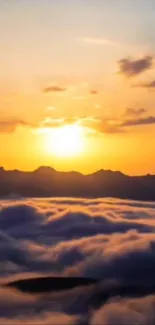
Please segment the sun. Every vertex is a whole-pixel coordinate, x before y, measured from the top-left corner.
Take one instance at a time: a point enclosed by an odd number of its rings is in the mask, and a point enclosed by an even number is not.
[[[49,153],[54,155],[58,157],[71,157],[79,155],[83,150],[84,148],[84,136],[83,131],[81,126],[75,124],[73,125],[65,125],[54,129],[46,135],[45,145],[46,149]]]

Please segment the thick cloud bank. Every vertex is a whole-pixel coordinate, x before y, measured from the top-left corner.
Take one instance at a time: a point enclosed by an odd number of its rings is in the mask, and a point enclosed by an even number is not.
[[[86,324],[94,325],[99,324],[105,325],[130,324],[155,324],[155,217],[155,203],[110,199],[97,199],[93,200],[81,199],[52,199],[27,199],[16,201],[0,200],[0,207],[0,323],[7,324]],[[26,294],[14,289],[4,287],[2,284],[11,280],[39,276],[45,275],[88,277],[101,280],[99,284],[90,286],[86,288],[82,287],[66,291],[41,295]],[[123,286],[128,289],[121,291]],[[132,293],[131,287],[136,288]]]

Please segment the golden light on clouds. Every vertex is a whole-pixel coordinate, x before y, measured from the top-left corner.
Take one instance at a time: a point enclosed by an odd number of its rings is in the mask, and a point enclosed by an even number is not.
[[[45,135],[44,142],[45,149],[48,154],[51,154],[57,157],[63,158],[64,157],[72,157],[81,155],[84,150],[85,144],[84,146],[85,141],[84,132],[82,127],[78,125],[74,124],[72,125],[66,125],[52,129],[53,130],[48,130]]]

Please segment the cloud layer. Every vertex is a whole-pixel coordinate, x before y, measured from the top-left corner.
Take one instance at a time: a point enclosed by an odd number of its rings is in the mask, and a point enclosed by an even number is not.
[[[29,199],[13,201],[5,200],[0,200],[0,272],[1,284],[14,278],[18,279],[42,275],[50,275],[90,277],[103,281],[98,287],[80,288],[60,293],[41,296],[35,296],[21,293],[13,289],[0,287],[0,322],[6,324],[55,324],[119,324],[137,323],[142,324],[154,324],[155,318],[154,308],[155,300],[154,292],[150,293],[150,287],[153,291],[155,268],[155,203],[110,199],[60,199],[54,198],[52,199]],[[126,286],[144,286],[143,296],[133,295],[116,297],[110,294],[108,300],[104,301],[103,296],[105,289],[111,292],[109,288],[119,287],[120,283]]]
[[[17,127],[21,126],[24,127],[28,127],[35,130],[39,131],[43,129],[46,130],[54,128],[61,127],[65,125],[79,125],[85,128],[86,133],[98,132],[103,133],[116,133],[127,132],[131,127],[135,127],[153,124],[155,124],[155,116],[148,115],[147,109],[143,108],[127,108],[123,114],[117,117],[109,117],[89,116],[76,116],[57,118],[46,117],[45,119],[36,124],[27,123],[23,121],[13,120],[0,121],[0,132],[4,132],[6,133],[15,131]]]

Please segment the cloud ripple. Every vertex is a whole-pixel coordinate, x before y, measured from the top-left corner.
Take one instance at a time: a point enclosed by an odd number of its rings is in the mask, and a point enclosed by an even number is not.
[[[154,308],[155,300],[155,295],[148,295],[148,287],[154,283],[155,265],[155,203],[140,202],[107,198],[90,200],[84,199],[53,198],[45,199],[0,200],[0,274],[1,284],[14,278],[18,279],[42,275],[77,276],[97,278],[101,280],[100,288],[93,287],[74,289],[66,292],[41,296],[35,296],[21,293],[13,289],[0,287],[0,322],[6,324],[92,324],[154,324],[155,318]],[[143,297],[135,296],[126,297],[122,296],[118,298],[112,297],[105,302],[101,299],[96,308],[94,304],[94,295],[103,287],[105,291],[105,284],[114,282],[118,284],[146,286],[146,293]]]

